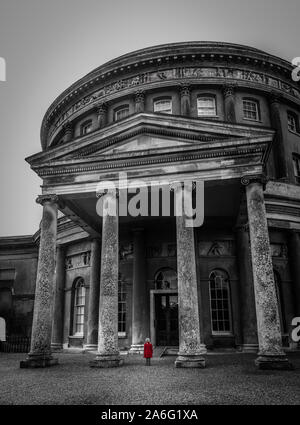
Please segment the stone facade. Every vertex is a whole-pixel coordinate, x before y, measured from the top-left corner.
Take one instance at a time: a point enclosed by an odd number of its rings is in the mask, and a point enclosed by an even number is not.
[[[120,366],[119,349],[127,349],[131,353],[141,353],[144,338],[150,337],[155,346],[178,346],[177,367],[205,367],[205,350],[229,348],[247,352],[258,351],[257,366],[261,368],[290,368],[284,349],[298,349],[290,337],[291,319],[299,314],[300,250],[299,236],[300,228],[300,86],[291,79],[292,66],[281,59],[251,48],[223,43],[194,42],[163,45],[124,55],[98,68],[74,84],[53,102],[42,121],[42,151],[26,159],[43,181],[43,196],[53,199],[62,214],[50,238],[45,216],[42,221],[41,229],[30,242],[35,262],[28,262],[23,286],[30,285],[30,295],[33,300],[35,276],[35,309],[30,353],[23,366],[45,366],[53,363],[50,346],[54,349],[76,347],[98,351],[92,367]],[[136,178],[149,184],[160,179],[169,182],[204,181],[204,223],[201,227],[185,228],[184,219],[163,213],[125,217],[121,214],[123,192]],[[9,315],[16,315],[17,304],[13,293],[18,277],[12,272],[11,284],[6,283],[6,269],[17,269],[9,260],[4,239],[0,244],[0,289],[7,288],[0,309],[0,316],[7,318],[9,334],[16,332]],[[99,181],[117,182],[124,171],[127,179],[118,193],[119,216],[102,218],[99,209]],[[11,250],[23,250],[22,240],[17,238]],[[156,207],[152,197],[148,205],[148,212]],[[37,244],[41,247],[37,266]],[[177,193],[170,192],[171,204]],[[27,304],[32,315],[32,305]]]

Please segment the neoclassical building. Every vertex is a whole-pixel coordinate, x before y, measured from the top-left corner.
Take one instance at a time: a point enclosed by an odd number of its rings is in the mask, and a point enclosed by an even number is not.
[[[124,55],[97,68],[65,90],[48,109],[41,126],[42,151],[26,159],[32,169],[42,180],[42,192],[38,197],[43,213],[40,229],[34,237],[0,239],[0,277],[10,275],[10,279],[0,281],[0,290],[6,294],[5,312],[0,315],[7,319],[7,332],[31,332],[32,315],[31,349],[22,367],[48,366],[57,362],[51,351],[72,347],[98,351],[90,365],[96,367],[117,366],[121,364],[120,349],[133,353],[140,352],[145,338],[149,336],[156,347],[178,347],[176,367],[204,367],[206,350],[227,349],[258,353],[256,363],[259,368],[291,368],[286,352],[298,348],[290,336],[292,318],[300,314],[300,86],[291,77],[292,67],[288,62],[256,49],[234,44],[211,42],[191,42],[155,46]],[[185,227],[185,218],[164,213],[102,216],[97,206],[111,203],[118,209],[120,196],[137,179],[150,185],[152,181],[204,182],[204,223],[198,227]],[[117,190],[98,191],[99,182],[118,182],[121,173],[126,174],[128,184]],[[169,189],[171,201],[178,199],[178,191]],[[195,201],[195,189],[188,192],[190,203]],[[22,280],[18,271],[21,263],[26,272]],[[149,194],[149,212],[154,201]],[[134,189],[128,196],[129,202],[134,196]],[[15,306],[23,302],[17,313]]]

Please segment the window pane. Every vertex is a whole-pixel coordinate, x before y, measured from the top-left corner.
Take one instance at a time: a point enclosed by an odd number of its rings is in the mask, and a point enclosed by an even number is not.
[[[212,328],[213,332],[231,332],[230,313],[230,303],[229,282],[227,274],[223,270],[218,270],[211,273],[210,278],[210,296],[211,312]]]
[[[291,131],[296,132],[297,130],[296,119],[293,115],[289,114],[288,115],[288,129]]]
[[[213,97],[199,97],[197,100],[197,106],[198,116],[215,116],[216,114],[216,109],[215,98]]]
[[[154,102],[154,112],[161,112],[165,113],[172,114],[172,103],[171,99],[162,99],[164,100],[159,100]]]
[[[243,100],[243,108],[244,118],[252,120],[259,120],[258,109],[258,102],[249,100]]]
[[[129,114],[129,107],[127,106],[125,107],[120,109],[115,112],[115,120],[120,120],[127,117]]]

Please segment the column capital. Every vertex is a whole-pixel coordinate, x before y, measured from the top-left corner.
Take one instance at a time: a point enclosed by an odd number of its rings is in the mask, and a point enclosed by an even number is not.
[[[43,195],[38,195],[37,199],[36,197],[36,202],[41,205],[43,206],[46,203],[56,204],[58,205],[61,201],[58,196],[59,195],[53,194],[41,194]]]
[[[96,112],[99,114],[105,114],[107,112],[108,104],[107,102],[100,102],[95,105]]]
[[[223,93],[224,97],[234,96],[236,88],[237,87],[236,84],[224,84],[222,88],[223,89]]]
[[[249,230],[249,223],[243,223],[245,224],[240,224],[235,226],[233,230],[236,232],[247,232],[248,234]]]
[[[190,85],[186,83],[181,83],[179,87],[181,97],[184,96],[190,96]]]
[[[145,92],[144,90],[137,90],[135,93],[135,102],[144,102]]]
[[[258,183],[262,185],[265,190],[265,188],[268,181],[268,180],[265,174],[261,174],[247,175],[242,177],[241,179],[241,183],[243,186],[247,186],[251,184],[252,183]]]
[[[272,90],[270,94],[269,95],[269,100],[271,105],[277,103],[275,104],[280,103],[281,103],[283,99],[281,95],[278,93]]]

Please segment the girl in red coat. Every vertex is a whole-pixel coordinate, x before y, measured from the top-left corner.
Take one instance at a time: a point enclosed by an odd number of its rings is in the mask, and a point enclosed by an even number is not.
[[[144,357],[146,360],[146,365],[149,366],[150,366],[150,360],[152,357],[153,351],[153,347],[151,343],[149,338],[146,338],[144,346]]]

